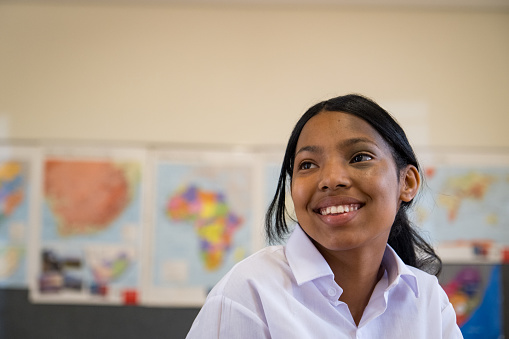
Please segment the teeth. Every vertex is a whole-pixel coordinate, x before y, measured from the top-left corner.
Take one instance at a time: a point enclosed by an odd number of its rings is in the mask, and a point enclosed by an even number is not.
[[[320,213],[321,215],[340,214],[358,210],[359,206],[360,205],[354,204],[350,204],[352,205],[344,205],[332,206],[320,209]]]

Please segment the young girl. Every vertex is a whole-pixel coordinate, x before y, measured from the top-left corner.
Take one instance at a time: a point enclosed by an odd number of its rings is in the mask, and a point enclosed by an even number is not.
[[[411,226],[406,213],[420,186],[419,164],[403,130],[386,111],[369,99],[356,95],[347,95],[322,102],[310,108],[298,121],[288,142],[275,196],[266,215],[266,233],[271,242],[281,241],[290,235],[285,245],[267,247],[239,263],[215,286],[192,326],[187,338],[293,339],[298,338],[408,338],[417,339],[462,338],[452,306],[436,278],[441,269],[441,260]],[[286,222],[285,198],[288,183],[298,222],[291,231]]]

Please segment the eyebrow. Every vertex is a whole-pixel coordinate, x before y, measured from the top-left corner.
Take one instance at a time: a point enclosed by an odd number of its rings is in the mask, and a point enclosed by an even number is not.
[[[377,143],[373,140],[368,138],[360,137],[358,138],[354,138],[346,140],[340,145],[343,146],[351,146],[360,143],[368,143],[374,145],[378,147]]]
[[[320,153],[322,152],[322,147],[316,146],[304,146],[295,153],[295,155],[297,155],[302,152]]]
[[[348,147],[361,143],[368,143],[374,145],[377,147],[379,146],[372,140],[368,138],[365,138],[362,137],[358,138],[353,138],[345,140],[338,145],[338,148]],[[296,155],[297,155],[302,152],[320,153],[323,152],[323,148],[319,146],[309,145],[310,146],[305,146],[299,149],[295,154]]]

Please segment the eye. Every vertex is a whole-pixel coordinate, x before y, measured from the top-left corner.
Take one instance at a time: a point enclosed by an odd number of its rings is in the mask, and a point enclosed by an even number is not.
[[[373,158],[371,155],[363,153],[358,153],[360,154],[357,154],[352,158],[351,163],[355,163],[367,161],[372,160]]]
[[[316,165],[312,164],[314,163],[307,161],[302,162],[299,166],[299,169],[304,170],[310,169],[316,167]]]

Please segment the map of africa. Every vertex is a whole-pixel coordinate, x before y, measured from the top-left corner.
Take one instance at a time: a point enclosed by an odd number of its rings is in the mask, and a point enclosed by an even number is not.
[[[427,169],[423,196],[417,199],[417,223],[423,226],[430,234],[435,243],[448,242],[462,240],[486,240],[505,245],[509,244],[509,199],[509,168],[485,168],[435,167]]]
[[[152,270],[154,274],[152,284],[156,287],[179,288],[198,287],[208,290],[236,263],[248,255],[252,247],[252,186],[251,169],[242,165],[222,166],[212,166],[181,163],[161,162],[157,168],[156,216],[154,237]]]
[[[174,196],[169,199],[167,212],[171,220],[180,221],[187,221],[192,224],[198,237],[202,259],[207,270],[216,270],[223,262],[224,257],[231,247],[234,233],[242,224],[242,218],[236,215],[229,210],[225,196],[220,192],[205,191],[193,185],[181,188]]]

